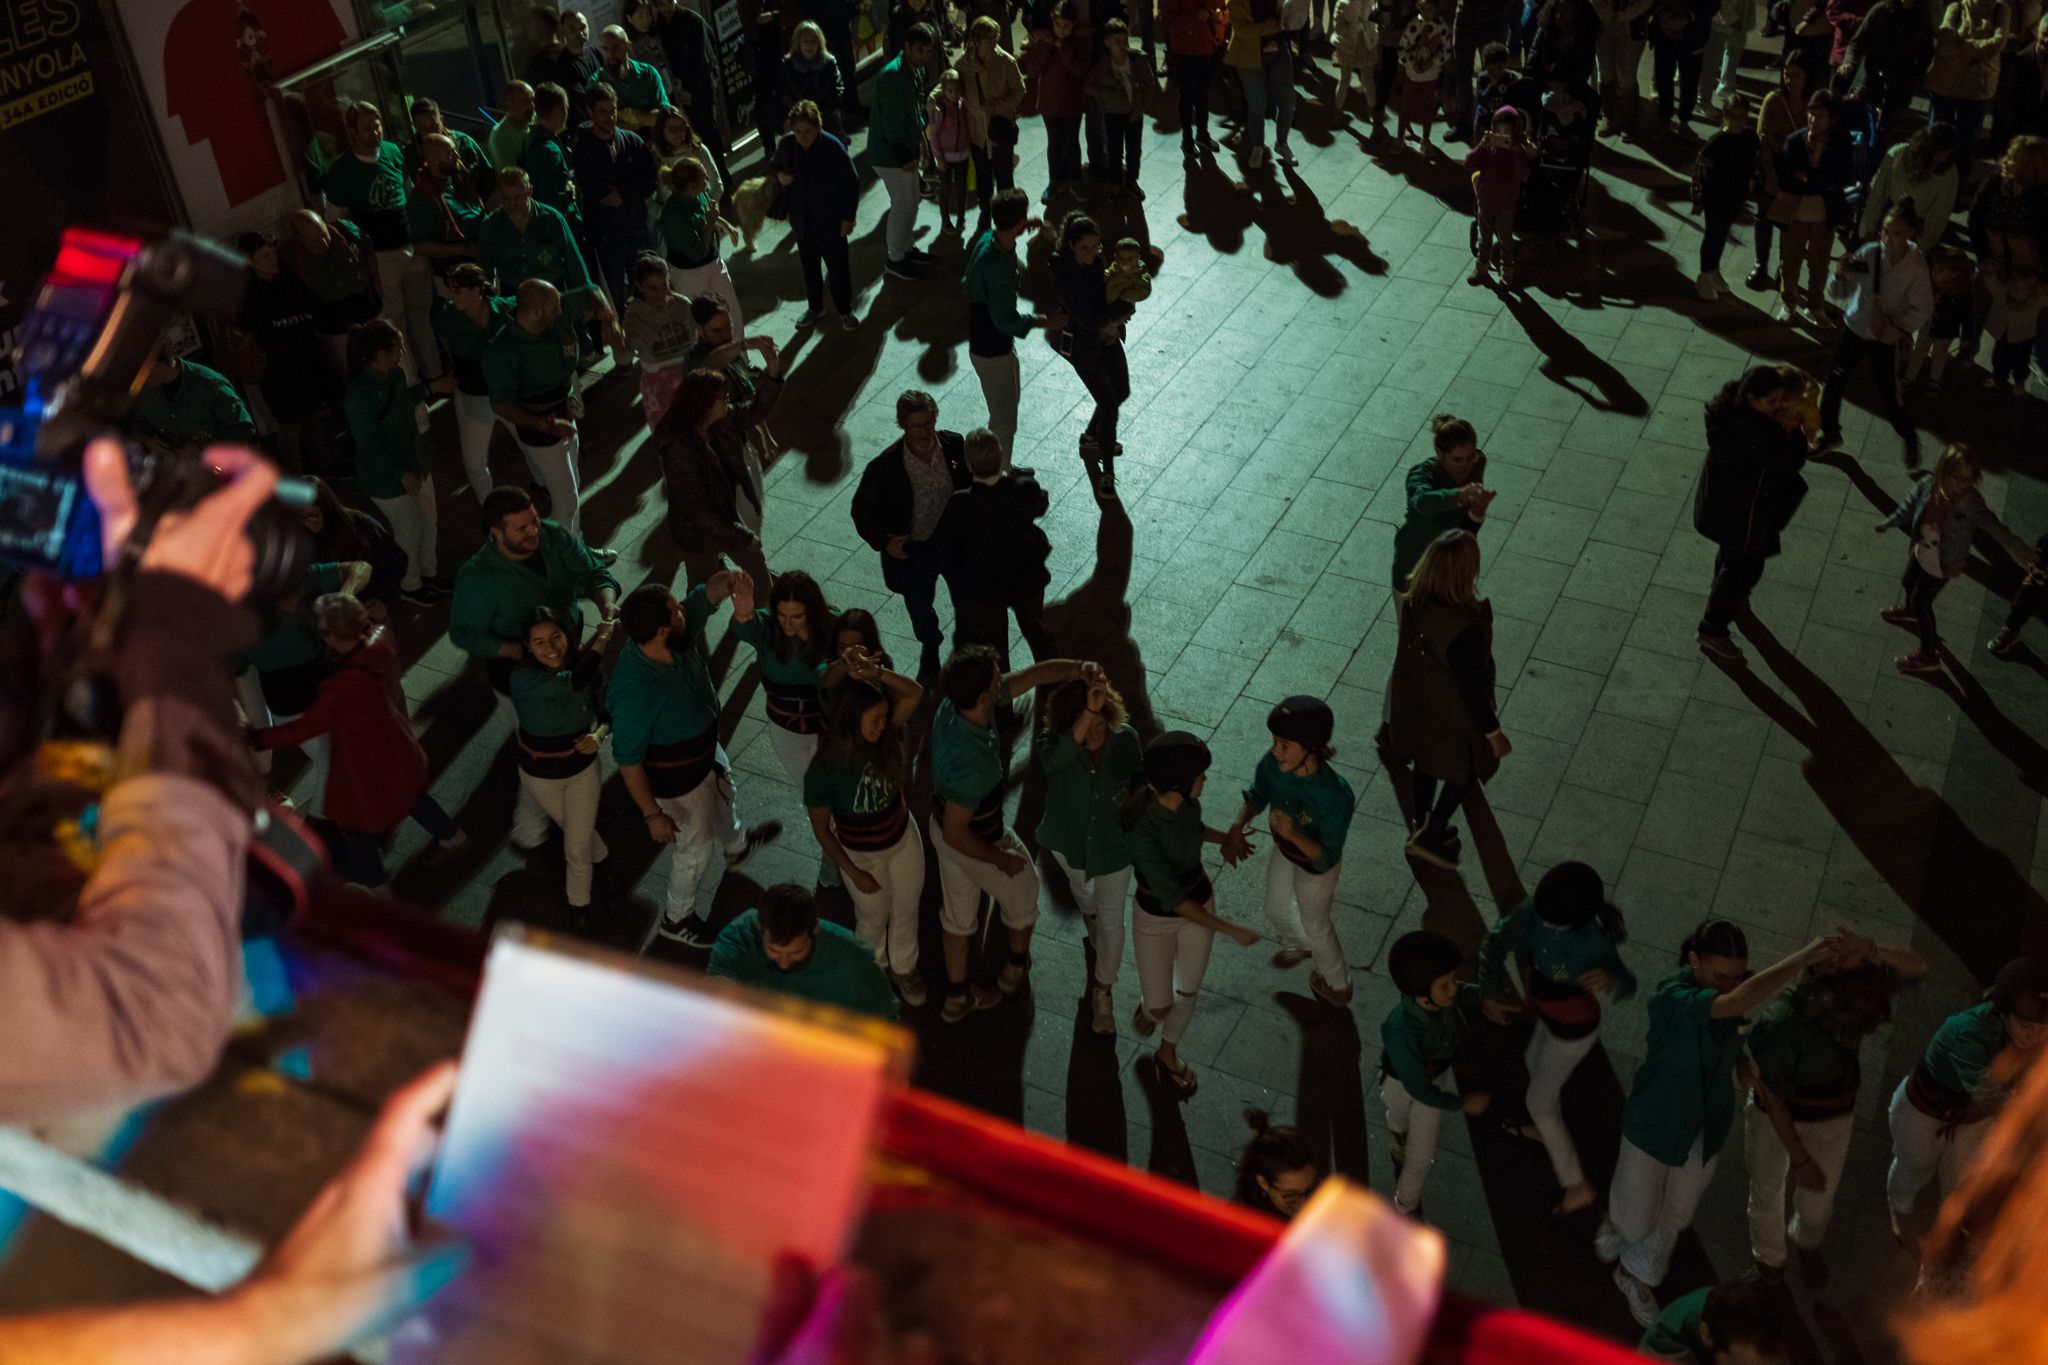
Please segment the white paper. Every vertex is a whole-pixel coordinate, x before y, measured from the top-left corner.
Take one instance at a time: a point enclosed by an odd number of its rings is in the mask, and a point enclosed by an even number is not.
[[[467,1270],[430,1305],[420,1328],[394,1341],[393,1361],[518,1365],[738,1364],[752,1349],[775,1257],[792,1252],[821,1267],[840,1259],[864,1201],[866,1162],[891,1054],[887,1043],[823,1028],[589,959],[502,937],[493,947],[465,1051],[460,1084],[426,1203],[427,1216],[470,1240],[476,1252]]]

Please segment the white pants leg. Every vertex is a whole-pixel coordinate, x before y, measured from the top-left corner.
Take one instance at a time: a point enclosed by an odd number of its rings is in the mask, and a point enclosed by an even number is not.
[[[856,933],[873,952],[884,970],[899,974],[914,973],[918,963],[919,906],[925,879],[924,846],[914,821],[907,823],[902,837],[889,850],[846,850],[853,864],[876,879],[879,889],[873,897],[847,885],[854,906]]]
[[[415,255],[402,280],[402,288],[406,320],[403,326],[408,342],[408,349],[416,354],[418,368],[422,379],[430,381],[439,377],[443,371],[438,339],[432,325],[433,304],[436,296],[436,282],[426,256]]]
[[[977,927],[980,894],[985,893],[994,901],[1004,925],[1013,930],[1029,929],[1036,923],[1039,880],[1027,852],[1012,833],[1005,829],[1000,844],[1024,859],[1024,866],[1015,876],[1006,876],[996,865],[967,857],[945,841],[939,815],[930,816],[930,835],[936,852],[942,891],[941,923],[945,932],[971,936]]]
[[[1921,1191],[1932,1181],[1939,1179],[1942,1194],[1954,1188],[1989,1129],[1989,1119],[1957,1126],[1949,1136],[1943,1136],[1941,1121],[1921,1112],[1907,1099],[1907,1082],[1902,1080],[1890,1103],[1889,1120],[1894,1156],[1887,1175],[1887,1197],[1892,1209],[1902,1214],[1911,1212]]]
[[[1712,1177],[1717,1160],[1703,1159],[1701,1141],[1696,1139],[1684,1165],[1673,1167],[1656,1160],[1624,1138],[1609,1194],[1609,1219],[1623,1239],[1620,1263],[1633,1277],[1654,1288],[1665,1277],[1677,1238],[1690,1224],[1699,1202]]]
[[[1413,1099],[1399,1079],[1390,1074],[1382,1077],[1381,1094],[1386,1107],[1389,1132],[1404,1145],[1404,1159],[1393,1197],[1394,1206],[1405,1214],[1414,1214],[1420,1205],[1425,1184],[1431,1169],[1443,1119],[1450,1112]]]
[[[724,305],[731,322],[734,341],[744,339],[744,317],[733,279],[725,262],[720,258],[705,265],[686,269],[670,265],[671,290],[690,299],[706,294],[717,297]]]
[[[416,259],[410,245],[374,253],[379,295],[379,316],[399,329],[400,333],[407,336],[408,343],[402,356],[402,368],[409,384],[418,385],[421,376],[408,326],[407,277]]]
[[[471,395],[458,392],[453,399],[462,460],[471,492],[480,502],[492,491],[493,485],[488,462],[489,451],[495,428],[503,422],[493,411],[487,395]]]
[[[394,539],[408,557],[401,587],[405,590],[417,590],[423,578],[437,576],[438,510],[432,477],[422,478],[415,492],[394,498],[372,498],[373,502],[392,528]]]
[[[271,715],[262,689],[259,672],[252,667],[242,670],[234,679],[235,693],[246,723],[252,728],[264,728],[272,723]],[[256,769],[267,778],[272,769],[274,758],[271,751],[264,750],[253,753]]]
[[[1852,1114],[1822,1121],[1794,1122],[1801,1145],[1823,1174],[1826,1183],[1821,1191],[1812,1191],[1793,1183],[1791,1193],[1793,1213],[1788,1227],[1785,1215],[1785,1191],[1791,1168],[1790,1155],[1768,1118],[1752,1097],[1745,1112],[1745,1155],[1750,1178],[1748,1211],[1753,1257],[1761,1265],[1775,1267],[1784,1265],[1788,1230],[1794,1244],[1807,1251],[1818,1249],[1824,1240],[1833,1213],[1839,1182],[1853,1132]]]
[[[552,504],[553,518],[573,535],[580,536],[580,495],[578,469],[580,454],[580,432],[573,431],[567,439],[548,445],[538,446],[521,442],[531,473],[547,488]]]
[[[1842,1174],[1854,1129],[1853,1114],[1822,1121],[1798,1123],[1796,1129],[1809,1155],[1819,1167],[1826,1180],[1823,1190],[1817,1192],[1795,1187],[1792,1194],[1793,1213],[1788,1229],[1794,1244],[1804,1250],[1817,1250],[1823,1242],[1830,1225]]]
[[[1001,440],[1005,469],[1009,467],[1014,455],[1021,387],[1021,364],[1014,350],[1005,355],[989,357],[970,353],[970,360],[980,383],[988,416],[987,426]]]
[[[877,175],[886,190],[889,201],[886,229],[886,246],[888,259],[893,262],[902,261],[911,248],[914,226],[920,202],[917,172],[896,167],[877,168]]]
[[[1125,908],[1131,873],[1129,867],[1091,877],[1075,869],[1062,855],[1055,851],[1054,858],[1067,880],[1087,927],[1095,952],[1095,982],[1103,987],[1113,987],[1118,976],[1125,939]]]
[[[714,839],[726,854],[736,855],[744,850],[747,831],[738,814],[733,764],[722,744],[717,744],[714,754],[716,769],[714,775],[712,829]]]
[[[535,849],[547,838],[549,816],[528,784],[522,780],[519,786],[509,839],[514,847],[523,851]],[[511,728],[516,739],[518,724],[516,708],[505,693],[493,692],[497,716]]]
[[[815,734],[797,734],[776,724],[771,720],[767,726],[769,737],[778,761],[800,793],[809,767],[818,747],[819,736]]]
[[[719,814],[721,774],[715,769],[687,793],[678,797],[657,797],[657,806],[675,822],[676,835],[671,847],[670,874],[663,917],[672,923],[695,913],[699,885],[723,839]]]
[[[1525,1058],[1530,1079],[1525,1102],[1533,1125],[1537,1128],[1560,1186],[1566,1189],[1584,1182],[1584,1175],[1575,1146],[1561,1113],[1561,1090],[1567,1079],[1600,1038],[1597,1030],[1577,1040],[1560,1040],[1539,1019],[1535,1024]]]
[[[1161,916],[1139,911],[1134,915],[1133,952],[1146,1012],[1159,1021],[1162,1042],[1178,1045],[1192,1020],[1213,943],[1213,931],[1175,915]]]
[[[1341,864],[1317,875],[1289,861],[1276,850],[1270,854],[1267,881],[1266,913],[1275,935],[1287,948],[1310,951],[1315,972],[1333,989],[1342,992],[1349,984],[1348,968],[1331,919]]]
[[[522,790],[530,790],[537,805],[563,830],[566,873],[566,899],[573,908],[590,904],[593,866],[602,845],[594,830],[601,786],[597,762],[570,777],[553,779],[536,777],[521,771]]]

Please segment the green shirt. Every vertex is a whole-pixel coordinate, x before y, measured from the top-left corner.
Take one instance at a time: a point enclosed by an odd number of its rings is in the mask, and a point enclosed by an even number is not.
[[[918,159],[923,135],[927,93],[924,69],[908,62],[906,52],[899,52],[878,72],[871,98],[871,120],[868,131],[867,150],[869,165],[877,170],[899,168]]]
[[[1624,1137],[1655,1160],[1672,1167],[1684,1166],[1695,1141],[1700,1142],[1703,1161],[1716,1157],[1724,1142],[1735,1110],[1734,1070],[1742,1045],[1742,1018],[1733,1016],[1716,1020],[1710,1012],[1718,992],[1696,984],[1689,969],[1681,968],[1657,984],[1648,1003],[1649,1028],[1645,1060],[1639,1068],[1624,1111]]]
[[[165,384],[148,384],[133,400],[130,411],[130,430],[136,435],[174,449],[220,442],[247,442],[255,433],[248,409],[226,377],[208,367],[182,360],[174,377]]]
[[[571,295],[581,295],[595,288],[568,221],[561,212],[537,201],[523,230],[501,209],[487,215],[478,231],[477,254],[479,265],[495,276],[500,290],[511,295],[525,279],[543,279],[564,293],[565,308]]]
[[[828,921],[819,922],[810,956],[786,971],[768,956],[758,911],[750,908],[725,927],[715,940],[707,970],[710,976],[727,978],[755,988],[812,1001],[887,1020],[897,1019],[898,1002],[873,954],[850,931]]]
[[[329,202],[343,209],[360,226],[376,250],[403,248],[407,241],[405,157],[396,143],[381,141],[373,157],[366,160],[349,149],[327,164],[319,175],[319,187]]]
[[[991,328],[1014,339],[1028,336],[1034,325],[1034,316],[1018,309],[1018,280],[1023,268],[1014,249],[1000,242],[994,229],[990,228],[978,236],[971,245],[963,278],[971,317],[978,307]]]
[[[719,260],[720,253],[715,222],[715,203],[708,189],[694,196],[671,194],[661,207],[658,224],[661,237],[670,263],[679,268],[691,269]]]
[[[1413,997],[1404,997],[1382,1023],[1383,1067],[1397,1079],[1415,1101],[1443,1110],[1458,1110],[1462,1103],[1460,1096],[1437,1085],[1434,1078],[1448,1068],[1464,1045],[1469,1031],[1460,1007],[1476,1001],[1477,989],[1472,983],[1461,983],[1458,998],[1450,1008],[1426,1009]]]
[[[1580,978],[1592,970],[1604,970],[1616,978],[1615,1000],[1631,998],[1637,989],[1637,981],[1596,919],[1574,928],[1547,923],[1536,911],[1532,900],[1526,898],[1488,931],[1479,950],[1478,979],[1484,993],[1497,998],[1513,995],[1508,965],[1510,958],[1527,963],[1532,974],[1552,983],[1576,988]]]
[[[324,643],[312,627],[305,610],[271,612],[257,639],[237,661],[236,672],[246,667],[268,672],[300,666],[320,656],[325,648]],[[299,595],[302,605],[341,588],[342,579],[340,563],[317,563],[309,566]]]
[[[647,112],[667,106],[668,100],[664,82],[658,68],[629,58],[623,70],[616,73],[603,64],[592,74],[586,88],[592,88],[601,83],[612,87],[619,110]],[[699,113],[699,118],[710,118],[709,111]]]
[[[512,319],[516,311],[516,299],[509,297],[486,297],[487,319],[481,326],[449,300],[436,298],[432,318],[435,333],[453,360],[481,365],[491,341]]]
[[[509,117],[498,120],[486,138],[486,150],[490,164],[499,169],[520,165],[533,124],[516,124]]]
[[[1140,886],[1164,914],[1177,915],[1181,904],[1198,891],[1205,875],[1201,859],[1205,831],[1198,800],[1186,799],[1176,811],[1155,799],[1129,833],[1128,848],[1133,869]]]
[[[546,606],[562,620],[573,620],[577,598],[594,599],[603,588],[618,592],[618,581],[594,558],[584,544],[553,520],[542,520],[540,545],[535,552],[545,571],[538,574],[528,563],[507,558],[489,538],[459,569],[450,608],[449,631],[453,644],[479,659],[496,659],[501,643],[523,640],[536,608]]]
[[[355,452],[355,468],[361,492],[374,499],[395,499],[406,495],[402,475],[424,476],[430,471],[414,415],[415,395],[401,367],[380,374],[373,366],[364,368],[350,383],[344,397],[344,411]]]
[[[1655,1323],[1644,1335],[1637,1349],[1641,1354],[1665,1361],[1696,1362],[1700,1365],[1714,1365],[1715,1356],[1703,1340],[1701,1326],[1711,1288],[1702,1288],[1674,1300],[1660,1311]]]
[[[1460,487],[1434,456],[1411,467],[1405,476],[1406,514],[1394,537],[1393,588],[1404,588],[1410,571],[1424,549],[1441,533],[1455,529],[1473,529],[1464,506],[1457,501]]]
[[[483,357],[483,370],[489,397],[494,404],[555,402],[565,398],[575,379],[579,350],[577,330],[564,311],[545,331],[536,333],[512,319],[493,337]]]
[[[900,798],[900,791],[895,781],[868,761],[850,757],[835,761],[816,756],[806,771],[803,786],[803,797],[806,808],[828,808],[835,818],[871,819],[890,812]]]
[[[589,734],[598,724],[595,686],[577,687],[575,670],[551,671],[530,662],[514,669],[509,676],[508,691],[516,710],[519,729],[537,736],[565,736]]]
[[[1320,845],[1320,855],[1312,861],[1300,856],[1283,855],[1315,874],[1330,871],[1340,860],[1356,801],[1348,782],[1325,762],[1318,760],[1315,774],[1306,777],[1282,772],[1269,752],[1256,763],[1253,785],[1242,793],[1249,809],[1256,813],[1270,806],[1289,815],[1302,834]]]
[[[752,647],[757,654],[761,676],[765,682],[788,686],[819,686],[831,662],[825,658],[812,658],[801,652],[785,656],[775,648],[770,632],[780,633],[780,628],[758,609],[750,618],[733,623],[732,636]]]
[[[1853,1113],[1856,1092],[1860,1084],[1860,1058],[1856,1046],[1836,1037],[1821,1017],[1798,1010],[1794,999],[1782,998],[1771,1003],[1756,1018],[1744,1044],[1765,1086],[1790,1108],[1794,1121],[1815,1121]]]
[[[1036,843],[1059,854],[1071,867],[1090,877],[1116,872],[1131,865],[1129,833],[1120,822],[1121,807],[1142,774],[1142,745],[1135,731],[1127,724],[1110,731],[1099,754],[1092,758],[1067,728],[1055,734],[1040,733],[1034,747],[1046,780],[1044,813],[1034,835]]]
[[[328,250],[315,254],[294,249],[293,257],[308,288],[323,303],[338,303],[356,296],[366,288],[361,259],[370,251],[364,234],[356,224],[346,220],[338,220],[327,224],[331,235],[344,239],[356,249],[353,253],[340,242],[332,242]]]
[[[1002,785],[1005,775],[996,730],[961,718],[949,699],[942,699],[935,710],[931,731],[933,795],[940,801],[976,812]]]
[[[1990,1064],[2007,1043],[2004,1021],[1990,1000],[1947,1017],[1929,1041],[1922,1063],[1930,1079],[1954,1093],[1976,1094]]]
[[[415,193],[408,200],[405,211],[412,241],[416,243],[438,243],[474,242],[486,215],[482,205],[457,192],[452,182],[449,189],[438,195]]]
[[[620,657],[606,693],[607,708],[612,715],[614,760],[622,767],[641,763],[649,746],[671,744],[698,736],[717,725],[720,701],[698,644],[706,621],[714,611],[704,584],[699,584],[683,600],[685,636],[673,642],[671,662],[663,663],[650,658],[638,643],[629,642]]]
[[[552,130],[535,124],[522,155],[522,165],[528,173],[536,203],[553,208],[571,220],[578,216],[573,180],[573,167],[566,143]]]

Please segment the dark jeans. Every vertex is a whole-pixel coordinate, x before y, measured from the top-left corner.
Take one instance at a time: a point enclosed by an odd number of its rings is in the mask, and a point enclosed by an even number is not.
[[[998,602],[966,601],[955,591],[953,598],[955,613],[954,643],[956,650],[966,645],[985,644],[996,650],[1001,670],[1010,671],[1008,615],[1014,611],[1019,629],[1035,661],[1054,657],[1052,643],[1043,626],[1043,595],[1027,602],[1006,604]]]
[[[1695,111],[1703,63],[1703,51],[1684,39],[1672,40],[1658,38],[1653,40],[1653,75],[1659,116],[1668,119],[1676,115],[1682,119],[1689,119]]]
[[[1920,639],[1920,654],[1931,656],[1936,653],[1939,642],[1933,603],[1946,581],[1926,572],[1910,555],[1902,579],[1906,607],[1915,617]]]
[[[1767,215],[1768,197],[1759,195],[1754,228],[1756,262],[1759,270],[1768,273],[1773,235],[1775,226]]]
[[[1102,155],[1099,167],[1099,176],[1106,184],[1134,186],[1138,184],[1145,126],[1142,115],[1130,116],[1104,116]]]
[[[1918,463],[1918,437],[1911,418],[1900,395],[1897,382],[1897,344],[1867,340],[1846,327],[1840,333],[1835,358],[1824,382],[1821,406],[1822,430],[1826,435],[1837,435],[1844,391],[1854,372],[1868,361],[1877,387],[1879,411],[1904,441],[1908,464]]]
[[[2000,384],[2016,384],[2028,378],[2033,340],[1993,341],[1991,356],[1991,377]]]
[[[654,244],[650,235],[644,232],[634,236],[593,238],[594,262],[603,287],[612,301],[614,310],[622,316],[626,305],[634,296],[632,290],[632,268],[639,255],[652,249]]]
[[[987,213],[994,193],[999,190],[1012,188],[1014,184],[1014,143],[994,143],[987,152],[977,147],[970,150],[975,171],[976,197],[983,215]]]
[[[1413,818],[1419,828],[1425,822],[1440,830],[1447,827],[1453,814],[1470,793],[1473,783],[1442,783],[1440,791],[1438,781],[1416,766],[1412,771]]]
[[[854,38],[850,21],[822,26],[827,48],[833,54],[840,70],[842,85],[842,109],[850,113],[861,109],[857,82]]]
[[[826,275],[829,270],[832,301],[839,314],[852,316],[852,291],[848,242],[844,237],[835,236],[821,241],[798,239],[798,248],[809,308],[813,311],[821,310],[824,304]]]
[[[344,881],[371,888],[383,886],[388,878],[383,862],[383,849],[391,831],[371,832],[350,830],[323,820],[319,827],[326,838],[335,871]],[[429,793],[423,792],[410,810],[410,817],[421,825],[438,841],[454,838],[459,832],[458,826]]]
[[[936,553],[927,542],[912,541],[906,544],[907,559],[891,564],[888,576],[892,589],[903,599],[914,635],[927,654],[936,656],[945,639],[935,609],[935,590],[940,576]]]
[[[1092,353],[1078,352],[1071,363],[1094,401],[1093,411],[1084,431],[1085,435],[1093,438],[1105,458],[1116,454],[1118,420],[1121,406],[1130,396],[1130,388],[1126,354],[1120,342],[1096,348]]]
[[[1703,203],[1703,235],[1700,253],[1700,268],[1703,273],[1718,271],[1729,232],[1742,207],[1742,198],[1738,197],[1728,202],[1718,204],[1710,201]]]
[[[1698,631],[1703,636],[1724,637],[1728,636],[1730,623],[1747,605],[1751,593],[1763,576],[1765,556],[1732,551],[1724,546],[1718,550],[1715,561],[1714,576]]]
[[[1956,164],[1960,184],[1968,185],[1974,147],[1981,127],[1986,101],[1957,99],[1938,95],[1929,95],[1929,124],[1947,122],[1955,126],[1958,136]]]
[[[1198,135],[1206,135],[1209,115],[1209,94],[1213,73],[1214,57],[1169,54],[1169,62],[1177,94],[1179,120],[1183,143],[1187,144]]]
[[[1079,181],[1083,173],[1080,143],[1082,119],[1078,116],[1065,117],[1046,115],[1042,117],[1046,126],[1048,145],[1048,179],[1050,185],[1062,185]]]
[[[964,220],[969,161],[963,160],[956,162],[940,162],[939,171],[938,203],[943,217]]]
[[[2048,576],[2038,577],[2031,574],[2025,578],[2013,599],[2005,621],[2005,631],[2018,632],[2048,597]]]

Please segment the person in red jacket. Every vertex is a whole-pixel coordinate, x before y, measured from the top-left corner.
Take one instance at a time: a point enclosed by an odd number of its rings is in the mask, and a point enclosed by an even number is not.
[[[1039,198],[1044,205],[1063,193],[1078,193],[1083,172],[1080,142],[1081,123],[1088,106],[1084,83],[1094,60],[1093,25],[1078,21],[1073,0],[1062,0],[1054,10],[1050,28],[1034,31],[1020,61],[1047,129],[1049,185]]]
[[[387,628],[373,624],[363,603],[348,593],[325,594],[314,603],[315,626],[336,662],[307,710],[287,723],[255,730],[250,741],[257,750],[295,747],[318,735],[332,735],[322,823],[336,871],[349,883],[375,889],[386,882],[382,847],[392,831],[409,815],[435,836],[441,850],[452,851],[466,844],[466,837],[428,791],[427,757],[410,728],[398,684],[399,662],[395,644]]]
[[[1208,132],[1209,98],[1217,49],[1215,0],[1160,0],[1160,12],[1166,29],[1169,69],[1177,94],[1183,154],[1189,160],[1218,145]]]

